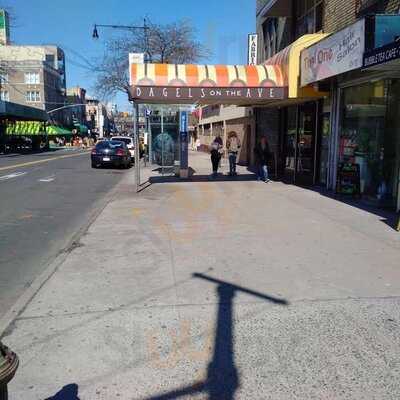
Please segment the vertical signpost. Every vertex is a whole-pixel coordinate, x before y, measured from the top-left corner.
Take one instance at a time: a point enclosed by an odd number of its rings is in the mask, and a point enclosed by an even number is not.
[[[187,179],[189,174],[188,171],[188,111],[182,109],[180,112],[180,178]]]

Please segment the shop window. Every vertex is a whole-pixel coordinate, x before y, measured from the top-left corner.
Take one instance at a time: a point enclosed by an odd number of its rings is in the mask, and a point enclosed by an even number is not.
[[[394,84],[389,81],[382,80],[377,82],[342,89],[341,104],[341,119],[339,153],[339,162],[357,163],[360,167],[360,176],[361,192],[365,198],[386,204],[394,205],[397,194],[397,188],[399,156],[399,124],[396,117],[400,111],[396,101],[390,102],[390,99],[396,98],[398,102],[399,83]]]

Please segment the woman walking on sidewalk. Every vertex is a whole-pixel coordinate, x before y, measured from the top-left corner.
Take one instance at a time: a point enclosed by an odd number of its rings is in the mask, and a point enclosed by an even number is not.
[[[262,180],[266,183],[269,182],[268,165],[270,154],[267,138],[264,136],[261,137],[259,142],[255,149],[255,155],[256,159],[257,171],[258,180]]]
[[[211,160],[213,173],[213,177],[216,177],[218,172],[218,168],[221,157],[221,150],[223,146],[222,138],[218,135],[211,144],[210,147]]]

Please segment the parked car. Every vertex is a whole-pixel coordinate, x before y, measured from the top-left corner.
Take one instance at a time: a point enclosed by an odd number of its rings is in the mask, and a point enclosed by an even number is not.
[[[98,142],[91,152],[91,162],[92,168],[96,168],[100,166],[107,165],[118,167],[122,167],[129,168],[131,165],[131,156],[128,148],[126,144],[121,141],[117,141],[112,140],[108,141],[104,141]]]
[[[114,136],[110,138],[112,139],[110,140],[120,141],[124,142],[127,146],[131,155],[132,159],[132,163],[134,161],[135,153],[135,145],[134,140],[132,137],[124,136]]]

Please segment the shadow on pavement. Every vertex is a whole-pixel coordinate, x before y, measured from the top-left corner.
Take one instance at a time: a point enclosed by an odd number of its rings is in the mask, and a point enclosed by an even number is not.
[[[237,292],[245,293],[253,296],[259,299],[264,300],[280,305],[289,305],[288,301],[267,295],[211,277],[204,274],[196,273],[192,276],[198,279],[202,279],[217,285],[217,292],[219,297],[215,335],[213,356],[207,368],[207,377],[205,381],[199,382],[187,387],[179,388],[168,393],[158,395],[145,399],[148,400],[170,400],[191,395],[208,394],[208,400],[233,400],[236,392],[240,385],[240,375],[235,365],[234,348],[233,300]]]
[[[181,178],[176,176],[159,176],[153,177],[155,176],[149,178],[149,183],[153,184],[166,183],[176,183],[199,182],[218,182],[225,181],[229,182],[242,181],[256,181],[256,175],[252,174],[239,174],[235,176],[224,175],[219,173],[215,178],[210,175],[193,175],[186,179]]]
[[[270,178],[275,181],[277,181],[290,186],[299,187],[299,188],[317,193],[324,197],[328,198],[375,215],[376,215],[382,219],[380,221],[397,231],[397,227],[399,215],[392,208],[377,205],[377,203],[369,202],[367,200],[353,197],[348,195],[338,194],[334,191],[318,185],[311,186],[306,184],[292,182],[283,176],[276,176],[274,173]],[[256,174],[257,172],[255,167],[247,167],[248,171]]]
[[[76,384],[70,384],[65,386],[58,392],[53,396],[49,398],[45,399],[46,400],[81,400],[78,396],[78,385]]]
[[[304,187],[304,189],[312,191],[317,193],[323,196],[350,206],[378,216],[383,223],[396,230],[396,227],[398,219],[398,214],[393,210],[388,208],[380,207],[376,205],[369,203],[365,200],[356,198],[346,195],[337,194],[334,192],[322,187]]]

